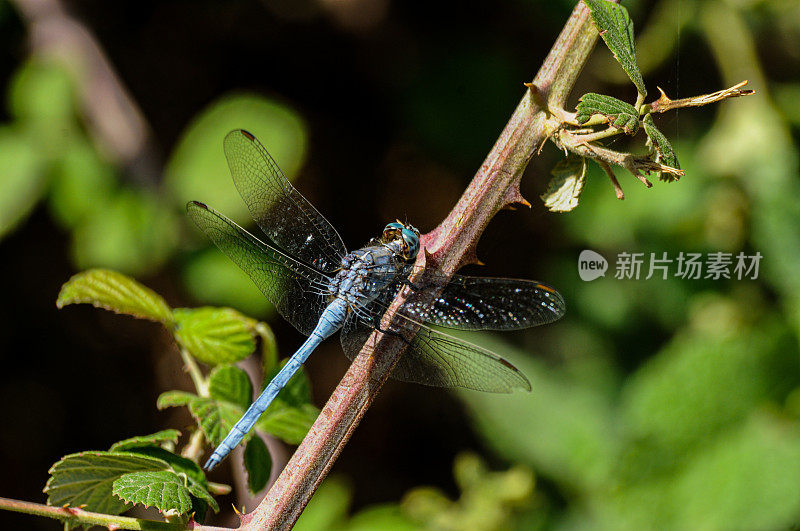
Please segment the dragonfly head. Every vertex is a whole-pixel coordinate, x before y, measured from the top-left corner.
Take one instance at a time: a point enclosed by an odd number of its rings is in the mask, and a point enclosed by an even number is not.
[[[382,243],[387,244],[395,241],[401,244],[401,256],[407,261],[413,261],[416,257],[420,249],[420,234],[417,228],[407,224],[398,221],[387,224],[380,239]]]

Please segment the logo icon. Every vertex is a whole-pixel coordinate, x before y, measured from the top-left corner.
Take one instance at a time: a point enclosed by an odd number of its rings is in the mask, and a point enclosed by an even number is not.
[[[584,281],[592,281],[604,275],[608,268],[608,262],[603,256],[596,252],[591,250],[583,250],[580,254],[578,260],[578,271],[580,278]]]

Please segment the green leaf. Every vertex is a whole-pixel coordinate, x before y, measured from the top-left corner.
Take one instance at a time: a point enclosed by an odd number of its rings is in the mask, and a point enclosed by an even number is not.
[[[305,158],[307,138],[306,125],[296,111],[283,103],[252,93],[227,94],[212,103],[200,113],[184,132],[172,154],[165,169],[165,183],[181,209],[188,199],[209,201],[213,198],[215,208],[234,219],[252,220],[236,189],[232,184],[228,167],[222,149],[222,140],[231,129],[243,128],[256,135],[267,148],[285,174],[291,179],[296,175]]]
[[[208,510],[208,503],[202,499],[197,496],[192,495],[192,507],[191,511],[192,519],[199,524],[204,523]]]
[[[81,268],[100,267],[117,270],[134,275],[141,275],[155,270],[164,263],[175,250],[178,242],[180,217],[178,212],[167,207],[166,202],[155,191],[135,190],[128,188],[120,188],[106,198],[102,207],[91,209],[75,230],[72,252],[74,262]]]
[[[252,401],[252,395],[253,391],[251,382],[246,372],[232,365],[223,365],[215,368],[211,373],[209,377],[209,392],[212,398],[231,403],[236,405],[244,410],[247,409]]]
[[[141,436],[137,436],[120,441],[111,446],[110,451],[124,451],[133,448],[138,448],[146,446],[151,446],[160,447],[165,443],[176,443],[180,435],[180,431],[173,429],[167,429],[153,434]]]
[[[600,115],[605,118],[605,122],[629,135],[633,135],[638,131],[639,125],[639,115],[635,107],[628,103],[613,97],[605,95],[593,93],[587,93],[581,97],[576,108],[576,121],[580,124],[584,124],[589,121],[592,116],[596,115]]]
[[[347,531],[416,531],[427,528],[430,521],[422,522],[412,520],[406,513],[404,507],[389,503],[372,505],[359,511],[350,518],[347,527]],[[475,520],[468,522],[451,521],[441,527],[445,529],[509,529],[514,527],[509,525],[496,526],[486,525],[484,520]],[[484,511],[488,512],[496,508],[492,507],[487,509],[481,506],[474,511],[479,512]],[[437,524],[442,520],[436,520]]]
[[[46,132],[48,128],[53,137],[46,140],[59,140],[52,128],[60,132],[68,128],[75,119],[77,92],[70,72],[60,61],[33,56],[15,73],[9,88],[9,107],[13,115],[25,124],[32,124]]]
[[[664,134],[656,127],[651,114],[647,114],[643,120],[643,125],[648,138],[648,145],[654,149],[656,154],[656,161],[676,169],[681,169],[675,153],[670,143]],[[662,181],[671,182],[677,180],[678,176],[665,172],[658,172],[659,177]]]
[[[617,439],[609,438],[617,413],[605,389],[568,374],[569,369],[555,368],[538,357],[530,355],[531,349],[516,349],[496,335],[480,333],[472,334],[459,333],[459,336],[493,352],[500,352],[529,377],[535,392],[530,394],[498,395],[487,393],[460,392],[460,396],[465,402],[477,429],[491,446],[512,461],[533,465],[543,474],[555,478],[559,485],[572,487],[583,492],[595,492],[608,482],[612,468],[619,459]],[[592,366],[592,378],[603,378],[603,365]],[[531,437],[532,429],[537,432],[537,437]]]
[[[245,447],[244,456],[244,462],[248,480],[248,487],[251,493],[256,494],[266,487],[270,475],[272,464],[271,458],[267,448],[262,439],[257,436],[253,436]]]
[[[118,313],[131,315],[135,317],[157,321],[169,326],[172,321],[172,312],[164,300],[156,293],[123,274],[114,271],[101,269],[93,269],[76,274],[66,283],[62,287],[56,303],[59,308],[71,304],[86,303]]]
[[[120,514],[129,508],[124,502],[112,496],[112,483],[122,475],[133,472],[165,470],[170,466],[163,460],[127,453],[97,451],[99,452],[83,452],[65,456],[50,468],[50,476],[44,490],[48,497],[48,504],[55,506],[69,505],[74,507],[85,506],[85,510],[109,514]]]
[[[747,421],[705,441],[675,481],[674,501],[675,529],[785,529],[795,526],[800,509],[800,478],[796,472],[800,466],[800,432],[796,423],[764,407],[765,411],[755,411]]]
[[[798,370],[796,349],[792,348],[792,335],[775,315],[751,329],[743,324],[735,325],[739,334],[719,335],[696,329],[677,334],[657,353],[645,362],[627,379],[620,395],[618,418],[625,423],[627,432],[648,443],[649,447],[683,451],[702,446],[715,434],[728,430],[732,424],[739,422],[760,405],[776,399],[795,385],[785,381],[784,375]],[[715,309],[713,314],[715,322],[724,321],[721,315],[725,310]],[[675,465],[678,459],[672,458],[665,463]],[[652,470],[653,462],[641,465]]]
[[[583,0],[590,8],[592,18],[606,44],[636,87],[638,92],[643,96],[648,95],[636,59],[635,42],[632,22],[626,10],[623,6],[604,0]]]
[[[567,212],[572,210],[577,206],[580,195],[585,185],[586,167],[586,160],[580,156],[571,155],[565,159],[561,160],[551,171],[552,177],[548,185],[547,190],[541,197],[546,207],[553,212]]]
[[[115,169],[111,164],[104,160],[87,138],[77,135],[71,137],[61,156],[53,163],[51,183],[48,198],[50,209],[54,217],[64,229],[75,230],[86,220],[90,218],[95,210],[102,209],[113,196],[116,183]]]
[[[26,135],[16,129],[4,126],[0,128],[0,168],[2,168],[2,178],[0,178],[0,237],[9,232],[21,222],[33,209],[45,190],[45,161],[41,152],[33,141]]]
[[[167,407],[188,406],[189,410],[210,443],[218,446],[245,410],[239,405],[231,402],[210,397],[203,397],[180,391],[168,391],[159,396],[157,403],[159,410]],[[248,434],[245,438],[250,438]]]
[[[414,489],[405,495],[401,503],[402,513],[420,524],[427,522],[440,522],[447,529],[504,529],[513,528],[511,517],[515,509],[530,505],[534,484],[533,472],[522,465],[503,472],[490,472],[480,458],[472,454],[460,454],[456,459],[454,467],[454,477],[457,485],[462,491],[459,501],[451,501],[444,492],[432,487],[422,487]],[[396,528],[402,529],[402,525],[399,521]],[[370,529],[363,525],[360,529]],[[376,524],[370,527],[377,529]]]
[[[175,339],[197,359],[210,365],[214,365],[239,361],[247,357],[255,350],[254,321],[231,308],[202,307],[195,309],[178,308],[174,311],[175,323]]]
[[[290,444],[300,444],[321,411],[309,403],[298,407],[289,406],[280,400],[276,399],[260,418],[256,425],[261,430],[271,434]]]
[[[192,477],[188,477],[188,488],[193,497],[197,498],[205,502],[210,506],[211,506],[215,513],[219,512],[219,506],[215,499],[213,498],[204,485],[196,481]]]
[[[198,396],[187,392],[174,390],[162,393],[157,400],[157,409],[164,409],[168,407],[177,407],[184,406],[199,398]]]
[[[124,474],[113,482],[112,493],[127,503],[141,504],[147,507],[153,506],[163,513],[173,510],[181,514],[188,512],[192,506],[190,492],[183,479],[171,471],[161,470],[163,471],[141,471]]]
[[[206,488],[208,483],[202,470],[197,463],[187,458],[183,457],[163,448],[155,446],[142,446],[132,448],[126,451],[139,455],[143,455],[162,460],[169,464],[173,471],[180,474],[184,474]]]
[[[238,406],[231,403],[203,397],[198,397],[197,399],[189,403],[189,410],[206,436],[207,440],[215,446],[219,445],[245,411]],[[249,432],[244,439],[250,438]]]

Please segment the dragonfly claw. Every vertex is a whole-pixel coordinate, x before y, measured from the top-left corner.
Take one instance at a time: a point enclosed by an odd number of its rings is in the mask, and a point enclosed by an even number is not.
[[[218,457],[216,453],[214,453],[206,462],[203,467],[206,471],[210,471],[214,469],[219,463],[221,461],[219,457]]]

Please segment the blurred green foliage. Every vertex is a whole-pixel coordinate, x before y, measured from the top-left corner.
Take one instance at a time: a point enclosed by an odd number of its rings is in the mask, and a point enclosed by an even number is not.
[[[198,299],[208,303],[235,306],[255,315],[265,315],[269,305],[243,272],[223,256],[209,249],[208,243],[185,225],[184,206],[187,199],[214,200],[214,205],[245,226],[251,222],[245,206],[231,182],[220,141],[230,129],[246,127],[270,145],[270,151],[290,178],[297,173],[306,156],[306,126],[297,113],[284,103],[250,93],[231,93],[210,104],[187,128],[166,164],[163,185],[143,185],[109,160],[95,146],[82,123],[75,80],[58,59],[33,57],[20,67],[9,84],[8,105],[13,122],[0,126],[0,163],[4,169],[0,185],[0,236],[11,230],[44,198],[55,220],[72,235],[71,254],[77,268],[105,267],[135,275],[153,273],[187,247],[179,242],[181,234],[194,243],[190,247],[202,246],[183,260],[186,288]]]
[[[229,131],[238,128],[246,129],[261,139],[290,180],[300,170],[306,155],[307,127],[297,113],[285,104],[253,94],[240,93],[225,96],[208,106],[187,128],[173,152],[165,169],[165,186],[182,208],[187,198],[203,201],[213,201],[214,207],[245,227],[252,224],[252,219],[232,182],[222,149],[222,140]],[[239,268],[215,249],[198,252],[186,265],[184,277],[187,288],[199,299],[206,302],[234,306],[254,315],[264,315],[269,307],[263,296]],[[215,278],[214,283],[208,283],[208,278]],[[197,231],[192,231],[194,237],[198,238]]]
[[[306,126],[297,114],[285,105],[255,94],[242,93],[225,96],[210,105],[188,126],[174,150],[165,169],[165,184],[175,198],[213,198],[215,207],[235,220],[246,220],[249,216],[246,206],[235,188],[231,184],[230,173],[221,148],[222,140],[228,132],[234,129],[244,129],[254,134],[269,150],[283,171],[290,177],[296,174],[304,161],[306,148]]]
[[[456,502],[433,488],[414,489],[403,500],[348,513],[354,490],[339,478],[328,480],[309,505],[296,529],[418,529],[422,522],[437,529],[556,528],[613,529],[770,529],[791,527],[800,521],[800,191],[797,136],[800,129],[800,80],[771,79],[762,42],[774,43],[787,58],[800,49],[800,10],[790,1],[659,0],[641,24],[644,1],[628,5],[640,31],[637,41],[638,61],[651,90],[659,80],[649,77],[674,60],[679,45],[702,43],[721,79],[704,78],[709,92],[747,78],[758,95],[726,102],[695,121],[683,110],[671,141],[687,175],[677,183],[659,183],[649,190],[622,174],[626,200],[618,202],[603,173],[591,166],[579,207],[565,216],[549,215],[559,244],[553,249],[543,278],[566,296],[569,315],[557,325],[516,336],[514,344],[482,333],[465,337],[508,357],[530,377],[533,393],[505,396],[461,392],[486,447],[511,465],[507,472],[490,472],[472,457],[460,457],[454,468],[461,496]],[[290,103],[248,93],[231,93],[210,104],[187,127],[165,165],[164,182],[143,187],[96,148],[83,123],[73,78],[58,62],[33,57],[20,66],[7,90],[10,122],[0,125],[0,237],[17,228],[42,200],[58,225],[69,235],[75,268],[110,267],[134,275],[152,274],[171,262],[179,265],[182,285],[198,300],[264,316],[268,304],[246,276],[185,222],[184,205],[188,199],[207,201],[245,226],[250,218],[230,179],[220,144],[227,130],[244,126],[261,139],[290,178],[304,165],[308,141],[307,125]],[[427,90],[413,85],[394,110],[429,150],[456,164],[468,164],[490,147],[500,126],[523,88],[502,50],[466,48],[422,62]],[[602,278],[586,284],[577,277],[576,256],[585,247],[611,258],[621,251],[651,253],[759,251],[764,257],[758,280],[614,280],[612,269]],[[589,69],[595,78],[628,83],[623,71],[600,51]],[[534,489],[531,469],[540,480]]]
[[[510,470],[502,472],[490,472],[480,458],[473,454],[460,454],[456,458],[453,468],[454,476],[461,495],[455,502],[439,489],[431,487],[418,487],[408,492],[403,498],[399,505],[387,504],[367,508],[347,517],[350,500],[349,488],[342,480],[335,477],[328,480],[323,484],[296,524],[295,529],[303,531],[323,531],[331,529],[354,530],[411,530],[426,528],[453,531],[472,529],[489,530],[507,529],[512,526],[521,509],[535,507],[533,473],[525,466],[517,466]]]

